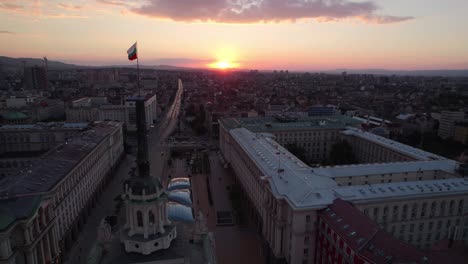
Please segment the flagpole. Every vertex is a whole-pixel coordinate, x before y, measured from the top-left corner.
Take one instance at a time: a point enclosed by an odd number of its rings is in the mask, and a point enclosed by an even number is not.
[[[140,79],[139,64],[139,57],[137,52],[137,84],[138,94],[139,98],[141,96],[140,91]],[[138,49],[137,47],[137,51],[138,53]]]

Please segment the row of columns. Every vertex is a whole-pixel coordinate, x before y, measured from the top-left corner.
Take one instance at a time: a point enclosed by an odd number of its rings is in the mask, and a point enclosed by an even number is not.
[[[40,239],[30,251],[26,251],[26,260],[28,264],[40,264],[47,263],[54,259],[54,258],[58,256],[59,252],[58,243],[56,232],[54,228],[50,228]]]

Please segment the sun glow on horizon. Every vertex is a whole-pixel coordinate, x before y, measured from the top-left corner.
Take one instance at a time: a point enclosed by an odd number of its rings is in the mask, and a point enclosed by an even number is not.
[[[225,70],[237,68],[241,65],[236,61],[238,61],[238,55],[239,55],[236,49],[232,47],[222,47],[222,48],[217,49],[215,58],[211,63],[207,64],[208,67],[214,69]]]
[[[237,68],[240,65],[237,63],[232,62],[225,60],[221,60],[209,64],[208,66],[211,68],[220,69],[224,70],[227,69]]]

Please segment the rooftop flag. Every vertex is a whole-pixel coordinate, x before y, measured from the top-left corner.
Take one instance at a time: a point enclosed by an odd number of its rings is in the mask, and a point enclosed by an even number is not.
[[[137,59],[138,58],[137,53],[137,44],[136,42],[128,49],[127,53],[128,55],[128,59],[132,61],[133,60]]]

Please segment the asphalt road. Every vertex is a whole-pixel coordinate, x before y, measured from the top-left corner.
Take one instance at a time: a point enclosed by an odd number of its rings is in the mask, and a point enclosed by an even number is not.
[[[148,136],[149,148],[149,159],[151,168],[150,169],[151,174],[155,177],[160,177],[164,184],[167,179],[167,175],[163,175],[163,170],[165,166],[165,163],[169,157],[168,149],[165,145],[165,141],[171,134],[177,126],[178,119],[179,113],[180,115],[181,100],[183,92],[183,87],[179,86],[173,103],[159,123],[158,128],[153,130]]]

